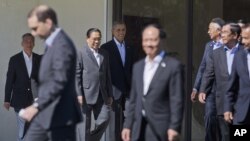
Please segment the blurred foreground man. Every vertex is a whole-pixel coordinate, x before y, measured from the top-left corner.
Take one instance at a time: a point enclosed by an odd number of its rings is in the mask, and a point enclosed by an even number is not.
[[[166,52],[163,49],[162,40],[166,36],[164,31],[157,25],[152,24],[147,26],[142,33],[142,43],[143,49],[147,55],[145,59],[143,59],[135,64],[133,70],[132,85],[129,102],[126,108],[127,116],[125,117],[124,128],[122,132],[122,139],[125,141],[177,141],[181,130],[183,110],[184,94],[184,73],[182,64],[174,58],[167,56]]]
[[[33,35],[38,36],[45,41],[45,53],[42,58],[41,65],[39,72],[39,77],[38,100],[31,106],[30,106],[19,113],[21,117],[28,121],[32,121],[31,125],[27,133],[26,141],[45,141],[49,140],[54,141],[75,141],[75,127],[77,123],[81,121],[81,116],[80,107],[77,101],[75,85],[75,76],[76,56],[77,56],[75,47],[72,41],[62,29],[57,27],[57,17],[55,11],[51,8],[45,5],[40,5],[31,10],[28,16],[28,25]]]

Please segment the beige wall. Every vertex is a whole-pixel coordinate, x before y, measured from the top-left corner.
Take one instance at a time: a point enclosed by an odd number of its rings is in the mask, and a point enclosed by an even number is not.
[[[99,28],[103,33],[103,42],[105,42],[107,37],[109,40],[111,37],[110,32],[111,28],[112,16],[112,0],[57,0],[0,0],[0,20],[1,18],[0,27],[0,88],[1,92],[0,97],[1,108],[0,109],[0,114],[1,118],[0,123],[0,141],[14,141],[16,137],[16,121],[14,113],[12,108],[8,113],[2,106],[4,99],[4,89],[9,58],[13,55],[21,51],[21,35],[26,32],[29,32],[26,22],[26,17],[29,10],[33,7],[39,4],[47,4],[54,8],[57,12],[58,16],[59,26],[63,28],[72,38],[75,44],[78,48],[82,46],[84,42],[86,32],[88,28],[95,27]],[[37,37],[36,41],[36,45],[34,51],[40,54],[43,53],[43,46],[41,41]]]

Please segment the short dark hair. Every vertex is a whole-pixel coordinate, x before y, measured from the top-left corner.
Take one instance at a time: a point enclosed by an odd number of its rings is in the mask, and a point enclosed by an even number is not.
[[[241,31],[241,27],[236,23],[229,23],[225,24],[230,26],[230,30],[232,34],[236,34],[238,38],[239,36],[240,38]]]
[[[112,27],[113,28],[118,25],[125,25],[126,26],[125,22],[123,21],[114,21]]]
[[[142,31],[143,34],[144,30],[150,27],[153,27],[159,30],[159,35],[160,39],[165,39],[166,37],[166,33],[163,29],[161,25],[156,23],[152,23],[154,24],[149,24],[144,27]]]
[[[58,24],[56,12],[50,7],[45,5],[40,5],[40,6],[33,8],[28,14],[28,18],[33,17],[31,16],[36,16],[39,22],[45,22],[47,18],[48,19],[51,19],[54,24],[55,25],[57,26]]]
[[[88,30],[86,34],[86,37],[89,38],[91,34],[91,33],[96,32],[98,32],[101,36],[101,31],[97,28],[92,28],[88,29]]]
[[[211,23],[215,23],[219,25],[221,28],[225,25],[225,21],[222,19],[218,17],[217,18],[213,18],[211,21]]]
[[[26,37],[31,37],[34,42],[34,36],[30,33],[26,33],[22,35],[22,40]]]

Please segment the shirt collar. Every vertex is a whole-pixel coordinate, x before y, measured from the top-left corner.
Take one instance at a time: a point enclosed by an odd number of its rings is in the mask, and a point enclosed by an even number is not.
[[[26,54],[24,50],[22,52],[24,56],[24,58],[28,59],[32,59],[33,54],[32,56],[33,53],[32,52],[30,57]]]
[[[125,47],[125,42],[124,40],[121,44],[114,36],[113,38],[117,46],[120,47],[120,45],[124,45]]]
[[[165,51],[161,51],[158,55],[154,57],[153,62],[156,63],[160,63],[163,58],[165,54]],[[150,60],[148,56],[146,56],[145,61],[146,63],[150,62]]]
[[[52,46],[52,44],[55,38],[61,30],[61,28],[55,28],[55,29],[45,41],[46,45],[48,46]]]
[[[98,53],[98,50],[94,50],[93,48],[89,47],[92,52],[94,53]]]
[[[232,54],[236,53],[239,49],[239,43],[237,43],[232,49],[228,48],[225,44],[224,49],[226,51],[231,50],[231,54]]]

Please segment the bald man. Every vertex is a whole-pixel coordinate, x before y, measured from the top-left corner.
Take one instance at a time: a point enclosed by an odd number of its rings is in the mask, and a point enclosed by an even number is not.
[[[166,35],[159,25],[152,24],[147,26],[142,33],[142,47],[147,56],[134,65],[132,79],[132,85],[129,102],[126,108],[127,115],[125,118],[124,127],[122,133],[122,137],[123,141],[170,141],[177,140],[180,133],[183,113],[184,90],[183,67],[181,63],[172,57],[169,57],[163,49],[162,42]]]

